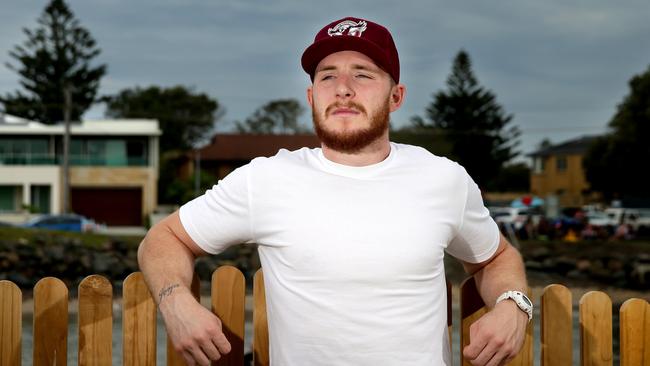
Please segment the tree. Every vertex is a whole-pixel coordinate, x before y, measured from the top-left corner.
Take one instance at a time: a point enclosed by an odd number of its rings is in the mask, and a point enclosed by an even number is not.
[[[308,131],[306,127],[299,125],[298,118],[304,113],[304,109],[296,99],[280,99],[271,101],[259,108],[249,117],[243,122],[236,121],[236,128],[238,132],[243,133],[272,134],[289,134],[304,133]]]
[[[191,89],[181,86],[176,86],[169,88],[163,88],[156,86],[144,88],[125,89],[112,96],[103,97],[107,105],[106,115],[113,118],[154,118],[159,121],[162,134],[160,141],[160,153],[173,150],[186,150],[206,138],[208,134],[212,131],[217,120],[222,117],[225,112],[218,102],[203,93],[195,93]]]
[[[646,162],[650,160],[650,146],[644,137],[650,136],[650,66],[646,71],[633,77],[629,82],[630,92],[618,106],[617,111],[609,123],[610,131],[595,142],[589,150],[583,162],[587,178],[592,190],[602,192],[607,199],[628,197],[649,199],[650,195],[647,189],[647,182],[641,178],[644,174]]]
[[[505,113],[503,108],[497,103],[495,94],[481,87],[472,71],[470,56],[462,49],[454,59],[452,71],[446,82],[448,90],[435,93],[434,99],[426,109],[424,118],[416,116],[412,118],[412,124],[418,128],[429,128],[437,130],[452,145],[449,157],[463,165],[480,186],[489,189],[495,189],[495,179],[499,176],[504,164],[518,155],[516,149],[520,132],[516,126],[509,126],[513,115]]]
[[[17,61],[17,65],[6,63],[7,67],[20,75],[20,83],[27,93],[19,91],[0,97],[0,101],[4,106],[5,112],[45,123],[55,123],[63,120],[65,104],[64,99],[64,90],[68,88],[71,96],[70,115],[71,120],[80,120],[82,114],[94,103],[101,79],[106,71],[106,65],[91,66],[91,61],[99,55],[100,51],[90,33],[83,27],[63,0],[51,0],[37,20],[39,26],[32,30],[24,28],[27,39],[22,45],[18,45],[8,54]]]

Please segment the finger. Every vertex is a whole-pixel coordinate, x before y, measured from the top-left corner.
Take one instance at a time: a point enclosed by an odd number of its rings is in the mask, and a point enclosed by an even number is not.
[[[231,350],[231,345],[224,334],[223,333],[219,333],[218,335],[213,338],[213,341],[216,346],[221,354],[228,354]]]
[[[499,349],[491,342],[484,348],[476,358],[472,360],[472,365],[487,365],[494,359],[500,360],[504,357],[497,357]]]
[[[196,364],[196,363],[192,355],[189,351],[183,351],[181,354],[184,359],[187,366],[195,366]]]
[[[201,348],[197,346],[198,347],[190,349],[191,356],[196,364],[203,366],[209,366],[210,362],[208,358]]]
[[[480,334],[471,327],[470,328],[470,344],[466,346],[463,350],[463,354],[467,359],[472,360],[476,359],[486,346],[487,344],[487,337]]]
[[[214,361],[221,359],[221,355],[214,343],[211,341],[207,342],[200,344],[201,349],[209,359],[209,360]]]

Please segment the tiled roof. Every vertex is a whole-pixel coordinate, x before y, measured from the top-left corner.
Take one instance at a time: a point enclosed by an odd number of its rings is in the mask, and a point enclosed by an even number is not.
[[[585,153],[589,148],[594,141],[602,136],[582,136],[582,137],[575,139],[570,140],[557,144],[552,145],[546,148],[541,149],[528,154],[528,156],[534,157],[537,156],[545,156],[563,154],[578,154]]]
[[[264,156],[265,157],[273,156],[282,148],[290,150],[295,150],[304,147],[320,147],[320,141],[316,135],[266,135],[244,134],[215,134],[209,144],[199,149],[200,155],[202,160],[250,160],[256,157]]]

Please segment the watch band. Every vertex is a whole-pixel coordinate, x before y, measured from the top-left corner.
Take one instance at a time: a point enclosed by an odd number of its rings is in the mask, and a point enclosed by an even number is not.
[[[502,301],[507,299],[511,299],[515,302],[519,309],[523,311],[528,315],[529,321],[532,319],[533,305],[529,298],[522,292],[518,291],[510,290],[512,291],[507,291],[500,295],[496,300],[495,305]]]

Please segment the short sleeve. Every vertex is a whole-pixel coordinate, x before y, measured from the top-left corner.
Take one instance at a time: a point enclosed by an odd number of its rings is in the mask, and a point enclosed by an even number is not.
[[[449,244],[446,250],[449,254],[461,260],[471,263],[478,263],[489,259],[496,251],[499,245],[500,233],[497,225],[490,215],[488,210],[484,205],[478,185],[471,178],[462,168],[466,183],[466,197],[460,218],[458,227],[454,237]]]
[[[231,245],[252,242],[249,188],[249,172],[250,166],[246,165],[235,170],[202,195],[188,202],[181,207],[179,212],[182,225],[193,240],[205,251],[212,254],[220,253]]]

